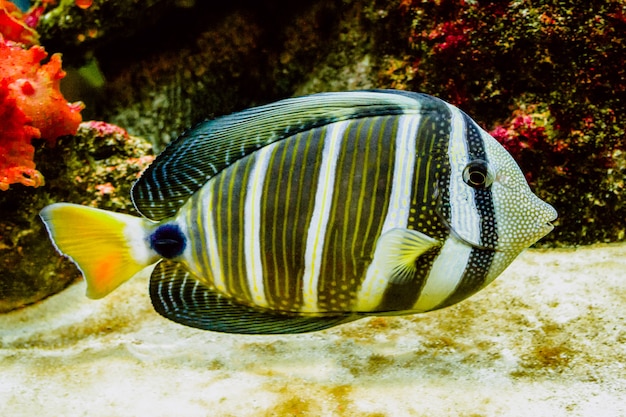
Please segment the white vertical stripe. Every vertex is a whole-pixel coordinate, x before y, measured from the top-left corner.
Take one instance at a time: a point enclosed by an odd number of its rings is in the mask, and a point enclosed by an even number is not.
[[[410,210],[413,181],[415,173],[416,157],[416,138],[420,120],[420,115],[406,115],[399,118],[398,125],[398,130],[395,140],[395,153],[394,170],[392,180],[392,187],[388,209],[382,228],[381,236],[391,229],[407,227]],[[359,291],[357,302],[357,311],[370,311],[380,303],[388,282],[390,272],[388,263],[382,262],[375,255],[380,252],[377,248],[372,262],[367,270],[365,279]]]
[[[248,286],[250,292],[256,305],[267,308],[268,304],[265,294],[261,253],[261,238],[260,234],[261,214],[261,202],[263,186],[265,179],[269,162],[272,152],[275,148],[277,144],[272,144],[264,147],[257,152],[255,162],[250,174],[247,186],[244,213],[244,248]]]
[[[211,272],[209,269],[208,258],[204,250],[199,251],[197,247],[205,248],[205,238],[201,230],[197,229],[198,218],[194,216],[194,212],[197,215],[201,210],[194,211],[191,206],[196,204],[196,198],[190,198],[179,211],[179,215],[175,218],[184,234],[188,239],[183,256],[183,264],[192,274],[198,277],[206,278],[205,284],[213,284],[210,280]],[[198,231],[198,233],[189,230],[190,226]],[[201,194],[198,194],[198,201],[201,201]]]
[[[428,311],[436,307],[448,298],[455,290],[462,279],[468,263],[473,248],[466,243],[471,242],[480,243],[480,229],[481,219],[475,203],[474,190],[463,181],[462,173],[470,158],[468,145],[466,139],[467,135],[465,121],[461,112],[455,107],[448,104],[451,116],[450,136],[448,150],[450,169],[449,189],[450,207],[450,226],[454,232],[446,240],[430,271],[420,295],[414,306],[415,311]],[[466,242],[459,240],[456,234]]]
[[[421,293],[413,308],[415,311],[422,312],[431,310],[447,299],[454,291],[463,277],[472,249],[472,247],[463,242],[451,235],[446,240],[433,264]]]
[[[204,210],[206,217],[203,223],[204,227],[203,231],[208,258],[209,266],[211,272],[213,283],[217,290],[225,293],[226,287],[224,280],[218,247],[214,217],[213,198],[215,186],[215,180],[212,179],[202,190],[201,203],[202,201],[200,210]]]
[[[396,149],[392,187],[388,210],[381,231],[381,235],[391,229],[398,228],[406,228],[410,211],[412,190],[416,161],[416,139],[420,118],[419,116],[412,115],[410,116],[402,116],[399,120],[398,131],[395,141],[395,149]]]
[[[451,115],[451,129],[448,153],[450,165],[450,225],[456,234],[467,241],[473,243],[480,244],[480,227],[481,221],[480,216],[475,204],[474,190],[463,181],[462,174],[465,167],[469,161],[469,152],[466,140],[466,133],[465,122],[460,110],[453,106],[448,105]]]
[[[303,276],[303,312],[316,312],[318,308],[318,288],[321,262],[324,248],[325,237],[329,215],[333,198],[336,167],[342,142],[343,134],[350,121],[344,121],[328,125],[325,139],[319,177],[315,192],[314,209],[307,233],[307,239],[305,255],[305,268]]]

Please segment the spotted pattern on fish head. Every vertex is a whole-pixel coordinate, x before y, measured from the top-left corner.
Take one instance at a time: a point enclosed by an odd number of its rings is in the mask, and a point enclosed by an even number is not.
[[[508,252],[512,258],[552,230],[550,222],[556,219],[556,212],[550,205],[541,200],[531,191],[521,170],[509,153],[492,137],[467,116],[453,106],[448,106],[451,114],[449,147],[448,151],[450,170],[450,176],[439,183],[438,208],[440,215],[452,234],[460,240],[477,249]]]
[[[508,152],[490,135],[482,130],[482,135],[492,168],[494,177],[491,191],[498,228],[498,240],[496,250],[513,253],[514,256],[543,237],[553,229],[551,222],[557,218],[557,213],[552,206],[538,198],[531,190],[520,168]]]

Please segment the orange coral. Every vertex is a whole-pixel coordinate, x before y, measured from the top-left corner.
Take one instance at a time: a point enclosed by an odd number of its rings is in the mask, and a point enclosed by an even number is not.
[[[59,54],[54,54],[45,65],[39,64],[47,55],[43,47],[34,46],[29,49],[24,49],[13,42],[7,41],[0,35],[0,190],[6,190],[11,183],[20,183],[36,187],[42,183],[41,174],[36,171],[32,159],[34,151],[31,144],[31,139],[41,137],[53,144],[58,136],[75,134],[82,119],[80,113],[83,107],[82,103],[67,103],[59,90],[60,81],[66,73],[61,69],[61,59]]]
[[[87,9],[92,6],[93,2],[93,0],[75,0],[75,4],[80,8],[83,9]]]

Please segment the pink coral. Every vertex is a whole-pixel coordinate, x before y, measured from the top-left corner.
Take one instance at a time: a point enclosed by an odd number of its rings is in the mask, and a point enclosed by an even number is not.
[[[545,127],[536,125],[534,118],[530,115],[519,112],[509,121],[508,126],[498,126],[489,133],[495,138],[513,155],[518,157],[524,149],[535,149],[546,143],[547,139]]]
[[[101,121],[86,121],[81,124],[81,127],[98,132],[99,136],[118,135],[125,138],[128,138],[128,134],[126,130],[118,126],[108,123]]]
[[[457,50],[466,47],[469,41],[469,36],[475,28],[462,19],[452,22],[442,22],[424,36],[428,39],[437,41],[433,48],[435,53],[442,52],[449,50]]]
[[[42,137],[53,145],[57,137],[75,134],[82,119],[80,113],[83,107],[82,103],[67,103],[59,90],[61,78],[66,74],[61,68],[61,59],[59,54],[54,54],[45,65],[39,63],[48,56],[43,47],[33,46],[28,50],[13,42],[7,41],[0,34],[0,190],[5,190],[13,183],[20,183],[36,187],[42,183],[42,177],[35,169],[32,159],[34,152],[30,139]]]

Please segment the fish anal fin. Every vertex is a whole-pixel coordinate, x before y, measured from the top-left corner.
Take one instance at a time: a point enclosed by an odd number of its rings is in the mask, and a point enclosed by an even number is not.
[[[416,269],[415,263],[420,256],[441,245],[439,241],[415,230],[396,228],[388,231],[381,236],[378,241],[373,262],[377,262],[380,270],[388,277],[388,281],[394,284],[405,284],[411,281],[415,275]]]
[[[244,334],[293,334],[322,330],[359,318],[351,315],[338,315],[318,317],[279,314],[268,309],[262,309],[240,304],[212,289],[192,276],[182,265],[169,261],[161,261],[153,271],[150,282],[150,295],[155,310],[163,316],[177,323],[196,328],[218,332]]]

